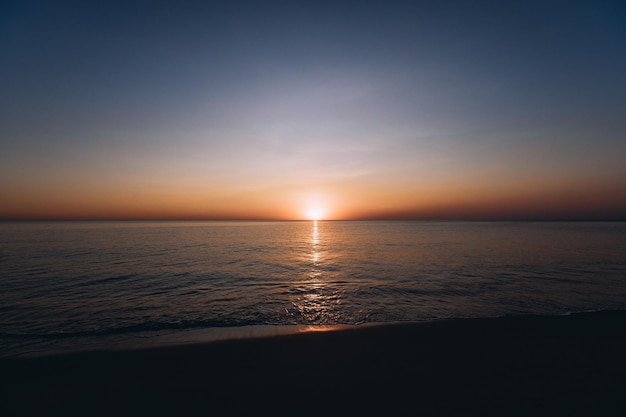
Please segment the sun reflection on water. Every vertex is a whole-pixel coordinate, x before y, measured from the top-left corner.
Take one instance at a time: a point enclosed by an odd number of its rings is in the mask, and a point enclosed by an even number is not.
[[[318,224],[317,220],[313,221],[313,226],[311,242],[311,261],[314,268],[311,274],[311,278],[321,276],[321,272],[317,269],[320,265],[321,252],[320,251],[320,244]]]
[[[309,236],[303,239],[306,247],[306,256],[302,260],[306,259],[306,272],[301,281],[296,283],[293,289],[294,297],[292,303],[298,324],[310,324],[314,325],[335,324],[339,313],[337,308],[342,302],[342,296],[332,282],[331,277],[328,273],[328,268],[333,266],[328,265],[330,242],[327,242],[323,234],[323,224],[313,220]]]

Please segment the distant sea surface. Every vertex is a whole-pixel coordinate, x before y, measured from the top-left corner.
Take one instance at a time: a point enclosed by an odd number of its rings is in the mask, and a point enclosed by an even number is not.
[[[182,222],[0,222],[0,356],[95,344],[191,330],[266,325],[354,325],[369,323],[528,314],[560,315],[575,312],[626,308],[626,222],[441,222],[418,221]]]

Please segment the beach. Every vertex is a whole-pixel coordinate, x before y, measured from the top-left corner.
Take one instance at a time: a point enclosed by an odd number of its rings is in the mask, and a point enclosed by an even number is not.
[[[0,416],[186,416],[427,416],[561,416],[626,417],[626,33],[626,1],[149,1],[63,1],[2,1],[0,13]]]
[[[4,358],[0,360],[3,398],[0,411],[2,415],[254,415],[258,414],[325,415],[626,415],[626,332],[626,311],[606,311],[558,316],[516,316],[492,318],[441,320],[430,322],[383,324],[333,331],[315,332],[144,349],[88,351],[33,358]]]

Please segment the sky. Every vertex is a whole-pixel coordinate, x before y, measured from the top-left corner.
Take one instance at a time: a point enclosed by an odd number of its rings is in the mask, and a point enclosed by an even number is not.
[[[429,219],[626,219],[626,1],[253,1],[8,1],[0,4],[0,219]]]

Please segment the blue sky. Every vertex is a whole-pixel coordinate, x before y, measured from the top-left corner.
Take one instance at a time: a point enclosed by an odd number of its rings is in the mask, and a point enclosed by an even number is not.
[[[6,2],[0,14],[0,195],[4,202],[0,217],[33,217],[256,217],[297,218],[309,201],[325,205],[335,218],[399,217],[557,217],[626,217],[626,169],[622,160],[626,152],[626,6],[618,1],[520,2],[72,2]],[[522,200],[526,211],[513,209]]]

